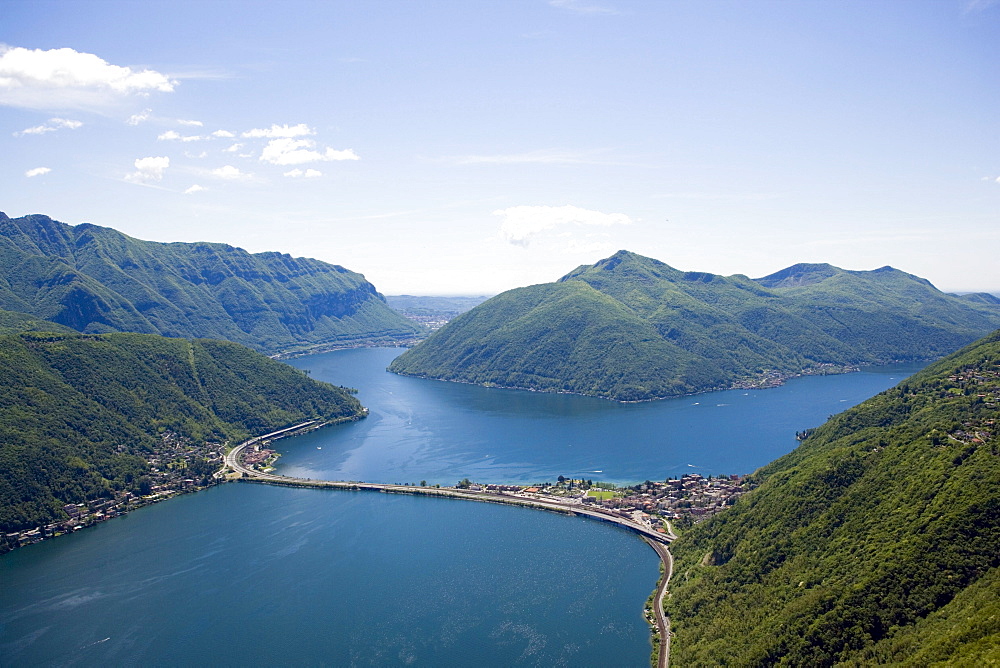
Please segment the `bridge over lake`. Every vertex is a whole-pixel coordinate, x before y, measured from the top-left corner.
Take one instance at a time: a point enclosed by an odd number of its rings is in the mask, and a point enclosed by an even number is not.
[[[521,506],[587,517],[614,524],[640,535],[657,553],[663,563],[664,571],[654,595],[655,624],[659,637],[660,646],[658,667],[665,668],[669,660],[670,628],[669,619],[663,614],[663,601],[672,572],[673,561],[667,546],[676,536],[669,530],[665,532],[657,531],[649,525],[604,509],[588,507],[579,499],[565,500],[549,497],[542,497],[522,492],[510,493],[451,488],[430,487],[346,481],[313,480],[260,471],[245,465],[242,461],[242,453],[272,440],[300,433],[320,426],[316,421],[310,421],[247,440],[231,449],[224,457],[225,468],[222,473],[227,471],[239,474],[242,481],[286,486],[378,492],[430,496]]]
[[[450,488],[426,487],[353,481],[332,481],[293,477],[256,470],[243,464],[241,455],[249,448],[255,448],[268,441],[301,432],[314,427],[315,422],[307,422],[248,440],[233,448],[225,457],[225,465],[228,470],[240,474],[242,480],[270,484],[301,487],[375,491],[380,492],[430,496],[517,505],[564,513],[584,516],[615,524],[659,543],[668,543],[676,537],[671,533],[662,533],[646,524],[604,509],[587,507],[578,499],[564,500],[523,493],[510,493]]]

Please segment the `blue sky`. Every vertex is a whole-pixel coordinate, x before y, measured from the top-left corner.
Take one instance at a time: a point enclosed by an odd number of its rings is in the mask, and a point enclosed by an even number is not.
[[[150,241],[221,241],[253,251],[274,250],[326,260],[363,273],[385,294],[486,294],[553,279],[623,248],[654,257],[680,269],[760,277],[797,262],[827,262],[853,270],[891,265],[926,278],[944,290],[1000,290],[1000,3],[994,0],[753,2],[581,0],[330,2],[154,2],[4,0],[0,19],[0,209],[12,216],[42,212],[66,223],[94,222]]]

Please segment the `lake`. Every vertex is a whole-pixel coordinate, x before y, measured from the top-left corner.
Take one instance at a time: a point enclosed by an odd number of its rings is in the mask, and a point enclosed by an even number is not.
[[[526,483],[553,481],[560,475],[619,483],[632,483],[696,473],[707,475],[748,473],[795,448],[795,432],[820,425],[829,417],[897,383],[921,365],[896,365],[866,369],[860,373],[794,378],[781,387],[763,390],[734,390],[652,402],[623,404],[590,397],[499,389],[405,377],[383,372],[401,349],[352,349],[291,360],[291,364],[308,371],[315,378],[359,389],[359,399],[371,410],[368,419],[280,442],[277,472],[298,477],[392,483],[454,484],[465,476],[474,481]]]
[[[85,531],[0,555],[0,665],[405,665],[422,666],[648,665],[649,630],[640,612],[658,577],[656,554],[632,534],[607,524],[528,509],[441,499],[233,483],[151,506]],[[357,349],[301,358],[291,362],[316,378],[360,389],[359,397],[371,411],[368,419],[277,442],[280,473],[316,478],[451,484],[464,477],[485,482],[532,482],[579,475],[611,482],[632,482],[693,473],[746,473],[796,447],[794,434],[894,384],[919,367],[897,366],[838,376],[799,378],[773,390],[720,392],[667,401],[624,405],[591,398],[493,389],[400,377],[383,371],[398,349]]]

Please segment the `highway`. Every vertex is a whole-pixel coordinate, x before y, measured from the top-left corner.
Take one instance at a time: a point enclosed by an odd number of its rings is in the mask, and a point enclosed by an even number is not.
[[[664,543],[646,540],[659,556],[664,566],[664,570],[654,597],[654,611],[656,624],[660,638],[660,649],[658,659],[658,668],[666,668],[669,664],[670,638],[670,620],[665,614],[663,605],[673,570],[673,561],[672,556]]]
[[[525,494],[498,493],[451,488],[442,488],[345,481],[312,480],[262,472],[246,466],[241,462],[241,455],[245,449],[277,437],[309,427],[314,422],[307,422],[246,441],[235,447],[225,456],[225,465],[229,470],[241,474],[243,480],[291,486],[377,491],[387,493],[416,494],[526,506],[589,517],[619,525],[659,543],[669,543],[675,536],[656,531],[650,526],[603,509],[587,507],[576,499],[567,501],[551,498],[542,498]]]

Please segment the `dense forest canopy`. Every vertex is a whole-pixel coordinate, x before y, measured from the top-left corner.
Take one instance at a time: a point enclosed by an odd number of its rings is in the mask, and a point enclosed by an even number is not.
[[[725,512],[691,529],[671,546],[677,562],[668,607],[675,634],[671,657],[678,665],[992,665],[1000,661],[1000,359],[1000,331],[931,366],[897,386],[834,418],[808,436],[798,449],[756,472],[751,483],[759,486]]]
[[[197,445],[233,443],[311,419],[333,421],[361,416],[361,404],[344,389],[312,380],[299,370],[228,341],[190,340],[139,334],[72,335],[31,332],[0,337],[0,362],[4,379],[0,390],[0,533],[30,528],[65,517],[62,506],[110,496],[117,490],[138,489],[140,478],[150,470],[148,461],[168,439]],[[213,473],[218,464],[199,473]]]
[[[218,243],[159,243],[135,239],[109,228],[88,224],[69,226],[39,214],[12,219],[0,212],[0,309],[25,313],[86,333],[125,331],[180,337],[226,339],[269,353],[303,349],[319,345],[394,341],[422,335],[423,330],[388,307],[382,295],[360,274],[321,261],[272,252],[251,254],[245,250]]]
[[[951,295],[940,292],[925,280],[888,267],[872,271],[849,271],[826,265],[798,265],[761,279],[679,271],[657,260],[622,251],[591,266],[580,267],[558,281],[508,291],[455,318],[433,335],[395,360],[389,369],[401,374],[490,385],[583,394],[628,401],[668,397],[745,384],[766,383],[778,377],[819,368],[937,357],[951,352],[1000,326],[1000,300],[988,295]]]

